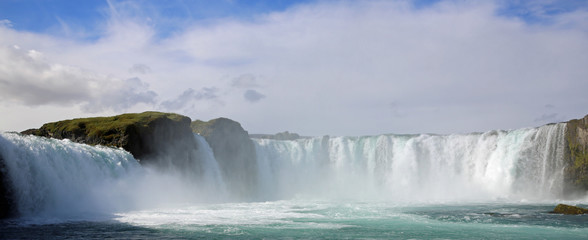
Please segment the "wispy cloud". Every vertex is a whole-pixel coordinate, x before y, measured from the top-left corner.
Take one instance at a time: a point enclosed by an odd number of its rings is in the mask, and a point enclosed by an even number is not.
[[[262,94],[255,90],[251,89],[250,89],[246,91],[245,90],[244,97],[245,99],[250,102],[256,102],[266,97]]]
[[[26,50],[16,46],[0,48],[0,95],[0,99],[30,106],[47,105],[56,105],[69,106],[82,103],[84,111],[97,112],[107,109],[122,111],[140,103],[154,103],[157,94],[149,89],[147,84],[136,78],[123,80],[99,74],[77,67],[49,62],[40,51],[32,50]]]
[[[10,20],[6,19],[1,19],[0,22],[0,26],[7,27],[9,28],[12,27],[12,22]]]
[[[567,7],[562,11],[553,10],[557,2],[532,3],[519,2],[517,9],[508,1],[440,1],[416,7],[413,1],[317,1],[245,18],[229,17],[209,19],[177,18],[158,8],[156,3],[139,4],[125,1],[110,1],[105,20],[94,29],[99,37],[88,41],[45,34],[14,30],[8,23],[0,24],[0,91],[2,100],[28,106],[79,106],[86,111],[140,111],[154,108],[191,114],[192,118],[206,119],[221,116],[235,118],[253,132],[277,132],[286,129],[307,135],[330,134],[372,134],[386,132],[460,132],[531,126],[552,118],[584,115],[588,100],[584,92],[588,87],[588,12],[584,6]],[[504,8],[526,11],[542,21],[531,21],[522,14],[503,14]],[[536,107],[538,102],[558,106],[556,116],[555,111]],[[186,15],[197,14],[189,5]],[[13,49],[11,45],[21,45],[21,49]],[[435,119],[425,124],[423,119]]]
[[[151,68],[148,66],[144,64],[134,64],[129,70],[130,73],[145,74],[147,74],[151,72]]]
[[[218,98],[217,93],[219,89],[212,87],[214,88],[203,88],[199,91],[193,90],[195,89],[190,88],[186,90],[176,98],[172,100],[163,101],[161,104],[162,108],[168,111],[173,111],[182,109],[189,106],[193,107],[196,101],[205,100],[213,100]]]
[[[256,76],[255,76],[252,74],[243,74],[237,77],[232,80],[231,85],[232,87],[243,88],[252,88],[259,87],[259,85],[257,82]]]

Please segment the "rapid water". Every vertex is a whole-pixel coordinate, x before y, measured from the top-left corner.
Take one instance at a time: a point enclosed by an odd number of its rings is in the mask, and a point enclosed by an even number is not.
[[[280,141],[261,139],[256,139],[259,171],[259,181],[268,199],[285,199],[301,195],[341,199],[372,200],[404,202],[454,202],[489,201],[505,199],[510,200],[552,200],[562,197],[565,140],[564,136],[565,124],[561,123],[536,128],[457,135],[387,135],[360,137],[328,137],[304,139],[293,141]]]
[[[140,170],[140,166],[129,153],[116,149],[98,146],[94,147],[86,145],[73,143],[67,139],[62,141],[30,136],[23,136],[13,133],[3,133],[0,137],[0,152],[8,170],[9,181],[13,186],[19,214],[26,217],[40,215],[52,216],[64,214],[98,211],[100,212],[112,207],[116,208],[116,202],[109,199],[109,189],[118,184],[117,180],[125,178]]]
[[[588,216],[567,216],[547,214],[562,197],[565,140],[563,123],[519,130],[449,135],[388,135],[357,137],[319,137],[288,141],[253,139],[257,153],[257,202],[240,202],[231,198],[225,184],[227,179],[203,137],[195,135],[198,144],[196,158],[180,168],[154,169],[143,167],[127,152],[121,149],[79,144],[66,140],[49,139],[12,133],[0,133],[0,155],[5,162],[9,178],[14,187],[20,218],[0,221],[0,238],[297,238],[402,238],[425,239],[435,238],[468,239],[527,239],[548,238],[581,239],[588,235]],[[585,198],[567,204],[588,204]]]
[[[324,201],[295,200],[264,202],[207,204],[168,208],[157,208],[116,213],[110,220],[96,221],[71,221],[54,224],[24,224],[14,221],[0,222],[0,236],[4,239],[183,239],[531,239],[585,239],[588,234],[588,216],[571,216],[546,213],[553,209],[553,205],[500,203],[470,204],[401,204],[374,202]]]
[[[210,148],[201,136],[195,135],[197,142],[202,145],[195,155],[200,159],[195,159],[183,169],[168,169],[164,171],[141,167],[131,154],[121,149],[101,146],[92,146],[74,143],[69,140],[60,140],[9,133],[0,133],[0,154],[6,165],[8,178],[13,188],[18,214],[26,218],[47,219],[85,219],[89,217],[106,217],[113,212],[191,202],[217,202],[226,196],[226,190]],[[203,172],[195,175],[194,172]]]

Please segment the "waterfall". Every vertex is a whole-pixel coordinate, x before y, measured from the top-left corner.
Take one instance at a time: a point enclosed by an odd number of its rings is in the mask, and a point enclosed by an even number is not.
[[[202,137],[195,135],[198,145],[194,159],[182,169],[156,169],[148,167],[142,167],[132,155],[123,149],[74,143],[69,140],[61,140],[10,133],[0,133],[0,157],[4,160],[8,182],[12,187],[18,214],[25,217],[32,216],[84,217],[108,214],[119,211],[164,206],[189,202],[200,202],[221,201],[226,195],[226,190],[217,164],[207,143]]]
[[[511,200],[543,201],[562,197],[565,142],[565,123],[560,123],[534,128],[466,134],[438,135],[427,134],[413,135],[387,135],[356,137],[320,137],[291,140],[254,139],[257,156],[257,176],[256,199],[264,201],[297,198],[317,198],[412,202],[457,202]],[[167,168],[163,170],[139,165],[132,155],[122,149],[74,143],[68,140],[59,140],[13,133],[0,133],[0,156],[8,171],[4,171],[12,187],[19,214],[23,216],[81,216],[107,214],[119,211],[192,203],[234,201],[225,184],[227,176],[223,176],[212,150],[203,137],[194,134],[197,144],[193,158],[179,169]]]
[[[564,138],[565,124],[561,123],[539,127],[506,131],[491,131],[483,133],[440,135],[423,134],[417,135],[388,135],[357,137],[329,137],[302,139],[291,141],[284,141],[264,139],[255,139],[258,158],[259,174],[259,181],[267,198],[276,199],[304,196],[335,198],[350,198],[363,200],[412,201],[482,201],[506,199],[515,200],[541,200],[558,198],[562,196],[565,142]]]
[[[1,133],[0,138],[0,150],[8,170],[9,180],[14,189],[14,195],[19,214],[25,216],[46,213],[52,215],[69,212],[82,212],[103,211],[107,208],[116,207],[110,200],[109,192],[104,190],[117,184],[117,181],[139,170],[139,163],[127,152],[117,149],[98,146],[94,147],[65,140],[48,139],[32,136],[24,136],[14,133]]]

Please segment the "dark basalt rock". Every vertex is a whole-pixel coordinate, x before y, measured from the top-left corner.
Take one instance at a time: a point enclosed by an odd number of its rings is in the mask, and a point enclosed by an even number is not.
[[[191,118],[172,113],[150,112],[125,114],[109,117],[83,118],[60,121],[44,124],[40,129],[31,129],[21,132],[25,134],[30,134],[45,137],[60,139],[69,139],[74,142],[96,145],[102,145],[122,148],[128,151],[143,165],[155,166],[159,169],[164,170],[169,168],[184,169],[196,159],[196,152],[197,144],[190,127]],[[0,154],[0,218],[4,218],[14,216],[16,205],[13,200],[12,187],[10,183],[4,161]]]
[[[169,165],[172,161],[176,161],[176,165],[190,158],[193,151],[197,146],[190,128],[191,119],[178,114],[155,112],[145,112],[141,113],[131,113],[108,117],[85,118],[66,120],[44,124],[40,129],[29,129],[21,133],[60,139],[69,139],[75,142],[93,145],[100,145],[120,147],[128,151],[143,164]]]
[[[9,182],[8,174],[6,166],[4,160],[0,154],[0,219],[8,218],[15,215],[15,210],[14,206],[15,206],[12,196],[13,196],[11,186],[12,186]]]
[[[588,189],[588,115],[581,119],[568,120],[565,134],[566,144],[566,157],[567,165],[565,172],[564,183],[565,181],[564,192],[568,195],[574,195],[572,194],[584,195]]]
[[[569,215],[573,215],[588,214],[588,209],[582,208],[580,207],[563,204],[558,204],[554,209],[554,210],[549,213],[553,213]]]
[[[256,153],[254,144],[247,133],[238,122],[225,118],[218,118],[206,122],[198,120],[191,123],[192,131],[199,134],[204,137],[212,149],[228,187],[230,192],[234,193],[243,200],[253,200],[252,197],[256,195],[257,177],[257,168]]]

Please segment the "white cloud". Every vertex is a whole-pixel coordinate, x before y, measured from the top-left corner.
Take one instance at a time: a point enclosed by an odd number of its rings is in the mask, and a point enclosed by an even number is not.
[[[149,85],[138,78],[132,78],[122,81],[110,81],[112,82],[104,81],[99,84],[113,84],[108,88],[104,88],[99,92],[98,96],[84,104],[82,108],[85,111],[93,113],[104,111],[106,109],[111,109],[117,112],[125,111],[138,104],[145,103],[143,104],[155,105],[157,94],[153,91],[149,90]]]
[[[137,78],[129,79],[124,81],[114,78],[98,74],[76,67],[49,62],[40,51],[32,50],[24,50],[17,46],[0,48],[0,99],[18,104],[33,106],[46,105],[53,105],[70,106],[81,103],[84,105],[83,110],[90,112],[98,112],[108,108],[118,111],[123,111],[139,103],[154,103],[155,92],[148,90],[148,85]]]
[[[142,111],[153,107],[188,114],[193,118],[207,119],[223,116],[238,120],[251,132],[279,132],[285,129],[305,135],[335,134],[340,135],[373,134],[391,132],[435,132],[439,133],[480,131],[497,128],[514,128],[538,125],[560,116],[580,117],[587,113],[588,98],[584,92],[588,87],[588,38],[587,11],[580,9],[545,16],[538,7],[528,9],[550,22],[529,23],[515,17],[496,14],[503,1],[490,2],[444,1],[422,8],[413,8],[410,1],[328,1],[297,6],[285,11],[256,16],[251,20],[222,19],[205,22],[195,22],[165,37],[159,36],[157,25],[163,16],[147,18],[137,5],[111,4],[111,18],[105,23],[102,37],[89,43],[18,31],[0,26],[0,44],[7,46],[18,44],[23,50],[3,48],[0,69],[1,98],[18,104],[33,105],[56,104],[61,105],[76,104],[81,101],[88,110]],[[547,102],[558,107],[558,116],[545,115],[543,106]],[[32,56],[28,49],[35,49],[46,57]],[[134,74],[143,74],[140,79],[124,81],[119,79],[133,79]],[[121,99],[119,103],[109,99]]]
[[[1,19],[0,21],[0,25],[1,27],[10,28],[13,26],[11,21],[6,19]]]

